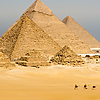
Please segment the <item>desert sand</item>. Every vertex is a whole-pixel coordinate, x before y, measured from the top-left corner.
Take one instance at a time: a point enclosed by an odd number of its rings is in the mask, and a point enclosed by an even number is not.
[[[38,69],[33,67],[24,67],[18,66],[15,68],[10,68],[6,69],[4,68],[0,68],[0,100],[100,100],[100,66],[92,64],[84,67],[74,67],[58,65],[47,67],[42,67]],[[79,85],[78,89],[74,89],[74,85],[76,84]],[[87,89],[85,89],[83,88],[84,84],[86,84],[88,85]],[[93,90],[92,87],[94,85],[98,86]]]

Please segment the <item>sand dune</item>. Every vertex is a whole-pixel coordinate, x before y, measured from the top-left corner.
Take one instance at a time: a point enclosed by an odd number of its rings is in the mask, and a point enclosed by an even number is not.
[[[95,69],[98,67],[95,66],[94,68],[90,68],[90,66],[83,68],[82,66],[81,68],[75,67],[56,66],[55,66],[50,67],[37,69],[35,68],[19,67],[11,69],[8,69],[0,68],[0,91],[0,100],[77,100],[99,100],[100,98],[100,70]],[[86,83],[88,85],[88,89],[84,89],[83,86]],[[74,87],[75,84],[79,85],[79,88],[75,90]],[[92,90],[92,85],[96,85],[97,87],[96,89]],[[99,65],[98,68],[98,69],[100,69]]]

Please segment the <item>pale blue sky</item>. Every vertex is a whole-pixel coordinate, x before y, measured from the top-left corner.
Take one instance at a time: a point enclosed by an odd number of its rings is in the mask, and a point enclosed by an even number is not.
[[[100,34],[99,30],[100,24],[100,0],[41,0],[45,5],[49,7],[56,16],[61,20],[67,16],[69,15],[70,16],[73,18],[80,24],[90,33],[99,41],[100,41]],[[15,22],[32,3],[34,3],[35,0],[0,0],[0,37],[14,22],[15,24]]]

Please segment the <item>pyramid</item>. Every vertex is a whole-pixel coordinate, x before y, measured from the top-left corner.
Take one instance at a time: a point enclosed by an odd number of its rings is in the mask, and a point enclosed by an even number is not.
[[[11,32],[12,28],[14,28],[17,24],[17,23],[21,23],[20,20],[21,20],[26,16],[28,17],[34,22],[50,36],[56,43],[62,47],[64,47],[66,45],[70,47],[75,53],[79,54],[88,53],[92,53],[92,52],[89,47],[82,42],[67,26],[55,16],[49,8],[39,0],[36,0],[23,14],[20,18],[20,19],[17,20],[16,23],[13,24],[4,34],[3,37],[5,37],[5,35],[9,33],[10,30]]]
[[[80,56],[79,56],[68,47],[66,46],[64,46],[60,51],[55,54],[53,58],[52,57],[50,61],[54,63],[55,64],[65,65],[69,65],[72,66],[85,64],[84,60],[82,60]]]
[[[56,17],[47,6],[43,4],[40,0],[36,0],[24,13],[20,18],[20,19],[24,17],[24,16],[28,16],[31,19],[40,27],[56,42],[62,47],[66,46],[65,45],[69,46],[72,50],[78,54],[81,53],[91,53],[91,51],[88,46],[83,43],[68,27],[59,20],[60,19]],[[42,9],[42,10],[40,9],[41,7]]]
[[[34,49],[39,50],[45,55],[53,55],[62,48],[50,37],[40,28],[39,28],[37,24],[33,22],[30,18],[26,17],[22,17],[24,18],[22,19],[15,25],[14,26],[11,30],[2,36],[0,40],[1,41],[0,44],[3,49],[2,48],[2,52],[3,52],[12,59],[19,58],[23,56],[25,56],[26,53]]]
[[[20,61],[15,62],[18,64],[24,66],[38,67],[41,66],[50,66],[50,63],[45,60],[47,59],[43,56],[42,56],[40,51],[38,50],[34,50],[33,48],[33,50],[25,54],[26,55],[22,57],[18,60]]]
[[[0,67],[8,68],[9,67],[15,67],[15,64],[13,63],[11,63],[10,59],[5,55],[1,52],[0,53]]]
[[[64,18],[62,22],[66,24],[72,32],[74,32],[83,42],[91,48],[100,48],[100,43],[88,32],[77,22],[70,16],[66,16],[68,17]]]

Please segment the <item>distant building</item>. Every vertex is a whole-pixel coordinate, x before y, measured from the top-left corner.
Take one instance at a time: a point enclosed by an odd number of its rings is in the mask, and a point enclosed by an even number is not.
[[[96,53],[100,53],[100,48],[89,48]]]

